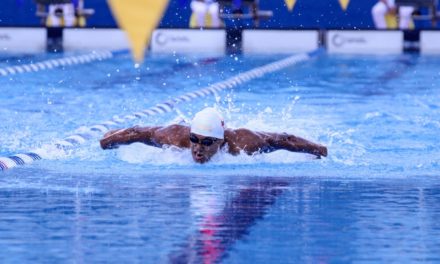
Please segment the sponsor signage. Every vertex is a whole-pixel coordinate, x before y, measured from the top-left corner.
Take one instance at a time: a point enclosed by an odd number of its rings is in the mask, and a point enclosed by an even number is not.
[[[46,28],[0,28],[0,51],[5,52],[22,52],[29,53],[42,52],[46,50]]]
[[[328,31],[326,37],[327,49],[329,53],[340,53],[363,54],[398,54],[403,52],[403,31],[383,31],[347,30],[343,31]]]
[[[440,54],[440,32],[438,31],[421,31],[420,34],[420,49],[421,53],[426,54]]]
[[[304,31],[270,30],[243,30],[243,53],[264,53],[277,54],[310,51],[318,48],[319,40],[319,36],[318,31]]]
[[[118,29],[87,29],[65,28],[63,31],[63,40],[64,50],[68,51],[77,50],[97,50],[102,49],[109,50],[128,49],[130,46],[126,34],[122,30]]]
[[[195,52],[200,53],[200,52],[224,54],[226,49],[226,32],[222,30],[175,29],[159,29],[154,31],[151,41],[151,51],[154,53],[178,53]]]

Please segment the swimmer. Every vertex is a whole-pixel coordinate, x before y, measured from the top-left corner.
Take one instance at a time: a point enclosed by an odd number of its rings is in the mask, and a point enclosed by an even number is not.
[[[249,155],[260,153],[267,153],[280,150],[313,154],[318,158],[327,156],[327,149],[325,146],[311,142],[296,136],[284,133],[278,133],[256,132],[245,128],[233,129],[225,128],[223,119],[217,111],[213,108],[208,107],[197,113],[189,126],[175,124],[170,126],[142,127],[137,126],[125,129],[113,130],[106,133],[99,143],[103,149],[111,149],[123,145],[139,142],[152,146],[158,147],[175,146],[183,149],[189,148],[195,162],[202,164],[209,161],[218,151],[222,149],[233,155],[237,155],[243,152]]]

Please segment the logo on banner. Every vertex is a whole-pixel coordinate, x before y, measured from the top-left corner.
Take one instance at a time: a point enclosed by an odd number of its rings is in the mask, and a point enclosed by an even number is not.
[[[155,38],[155,42],[160,46],[165,46],[168,44],[172,44],[189,43],[190,41],[191,40],[187,37],[189,36],[179,35],[172,35],[161,32],[160,32],[156,34]]]
[[[336,47],[342,47],[347,44],[366,44],[367,42],[367,40],[363,37],[352,37],[344,36],[339,34],[335,34],[332,38],[332,44]]]

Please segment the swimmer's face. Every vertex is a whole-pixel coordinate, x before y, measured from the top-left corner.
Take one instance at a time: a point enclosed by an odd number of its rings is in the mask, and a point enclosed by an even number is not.
[[[195,162],[203,164],[211,159],[218,151],[224,140],[215,138],[202,136],[197,134],[191,133],[190,136],[191,150],[192,156]]]

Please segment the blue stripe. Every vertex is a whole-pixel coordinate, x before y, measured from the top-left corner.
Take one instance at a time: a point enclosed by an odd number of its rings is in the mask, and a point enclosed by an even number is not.
[[[75,139],[70,138],[66,139],[63,139],[66,141],[73,144],[74,145],[79,145],[79,142]]]
[[[91,128],[90,130],[93,131],[104,132],[106,131],[101,130],[103,129],[97,128]],[[108,131],[108,128],[107,129]]]
[[[42,159],[38,154],[34,153],[27,153],[25,154],[29,156],[34,160],[41,160]]]
[[[7,164],[4,164],[1,160],[0,162],[0,168],[3,170],[5,170],[9,168],[5,165]]]
[[[78,134],[76,135],[79,136],[85,139],[87,139],[87,140],[92,138],[92,135],[83,133]]]
[[[166,108],[160,105],[155,106],[161,109],[165,112],[169,112]]]
[[[24,165],[25,163],[20,157],[16,156],[9,156],[11,157],[7,157],[13,160],[17,165]]]
[[[99,124],[104,127],[108,130],[110,129],[109,125],[103,124]]]
[[[164,102],[163,104],[167,105],[171,108],[175,107],[173,106],[175,105],[170,102]]]

